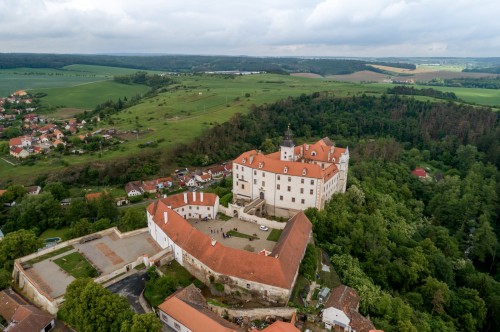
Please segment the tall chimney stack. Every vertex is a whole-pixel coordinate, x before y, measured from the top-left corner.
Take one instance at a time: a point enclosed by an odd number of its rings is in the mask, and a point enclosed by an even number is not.
[[[192,195],[193,197],[193,202],[196,202],[196,190],[195,192],[194,190],[192,194],[194,195]]]
[[[184,192],[184,203],[187,204],[188,202],[188,196],[187,198],[188,193],[186,192]]]
[[[164,223],[167,224],[168,220],[168,214],[166,210],[164,213]]]
[[[203,192],[200,192],[200,202],[203,203]]]

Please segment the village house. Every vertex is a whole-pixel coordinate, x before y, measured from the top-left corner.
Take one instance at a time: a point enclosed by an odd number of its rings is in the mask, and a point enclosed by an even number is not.
[[[127,194],[128,197],[131,197],[143,195],[144,191],[141,186],[141,185],[140,181],[132,181],[134,182],[130,182],[125,185],[125,190]]]
[[[10,156],[11,154],[14,158],[18,158],[23,159],[28,157],[29,156],[29,152],[21,147],[14,147],[10,149]]]
[[[55,317],[45,312],[30,304],[11,289],[7,289],[0,292],[0,314],[7,323],[7,325],[3,331],[10,332],[47,332],[51,330],[55,327]]]
[[[214,178],[218,178],[224,176],[227,172],[227,171],[224,165],[219,165],[208,169],[207,172]]]
[[[329,138],[324,138],[313,144],[304,144],[296,147],[291,138],[292,134],[289,128],[281,145],[280,151],[266,155],[254,150],[243,153],[233,161],[233,198],[236,203],[243,205],[259,199],[266,202],[264,211],[271,215],[286,217],[290,217],[300,210],[304,210],[310,207],[314,207],[320,210],[324,208],[326,202],[336,193],[344,193],[346,189],[349,157],[349,149],[336,147]]]
[[[197,173],[195,176],[196,181],[200,183],[205,183],[210,181],[211,179],[211,174],[209,173],[203,173],[199,175]]]
[[[414,169],[411,173],[419,178],[419,179],[423,179],[427,178],[428,175],[425,169],[421,167],[417,167],[419,168]]]
[[[56,139],[61,139],[65,136],[64,135],[59,129],[55,129],[54,132],[53,132]]]
[[[163,303],[158,306],[159,312],[159,317],[163,324],[177,331],[204,332],[208,331],[213,332],[246,332],[241,327],[228,321],[211,311],[208,307],[205,299],[198,288],[192,284],[187,287],[177,291],[165,299]],[[294,326],[295,314],[290,323],[281,321],[277,321],[260,331],[265,332],[301,332]],[[249,332],[256,332],[259,330],[253,329]]]
[[[32,195],[38,195],[40,193],[41,189],[41,187],[39,186],[32,186],[28,187],[25,187],[26,191],[27,194]]]
[[[210,193],[188,193],[173,195],[150,204],[147,209],[148,228],[151,235],[162,249],[171,248],[175,260],[199,280],[208,285],[215,281],[222,284],[226,294],[239,293],[243,295],[272,303],[283,304],[287,303],[298,274],[299,265],[304,255],[307,244],[311,238],[312,225],[303,212],[298,213],[288,221],[278,242],[268,256],[228,247],[216,241],[211,237],[192,227],[185,218],[201,219],[205,217],[211,219],[217,215],[219,200],[218,196]]]
[[[31,146],[32,144],[32,138],[28,136],[18,136],[20,137],[11,138],[9,141],[9,147],[16,147],[27,148]]]
[[[180,186],[182,187],[186,186],[191,187],[197,187],[196,176],[195,174],[188,174],[190,175],[180,176],[178,177],[179,183]]]
[[[363,316],[358,312],[360,299],[359,296],[355,290],[345,285],[341,285],[333,290],[332,293],[325,304],[322,319],[325,324],[325,327],[329,330],[351,332],[374,332],[375,328],[372,322],[367,318]]]

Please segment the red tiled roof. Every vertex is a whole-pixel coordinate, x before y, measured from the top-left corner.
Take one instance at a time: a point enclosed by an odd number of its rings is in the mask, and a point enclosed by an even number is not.
[[[17,294],[10,290],[5,290],[0,293],[0,315],[6,319],[9,323],[15,321],[15,324],[8,331],[24,332],[41,331],[55,318],[34,306],[28,303]]]
[[[3,196],[4,193],[8,191],[6,190],[0,190],[0,197]]]
[[[171,206],[173,210],[174,209],[187,205],[214,206],[218,195],[212,193],[190,192],[184,192],[186,193],[177,194],[169,196],[165,198],[161,199],[161,202],[167,206]],[[201,202],[201,197],[203,193],[203,202]]]
[[[21,147],[14,147],[16,148],[12,149],[13,153],[17,154],[21,153],[24,149]]]
[[[427,174],[424,168],[417,168],[411,172],[414,175],[418,177],[426,177],[427,175]]]
[[[264,332],[299,332],[301,331],[292,324],[287,322],[277,321],[272,324],[266,328],[261,331]],[[254,329],[249,332],[259,332],[259,330],[255,329]]]
[[[205,306],[205,300],[201,294],[195,297],[196,288],[193,284],[183,289],[178,291],[171,295],[161,304],[157,307],[162,311],[172,317],[193,332],[203,332],[207,331],[214,332],[243,332],[239,327],[225,320],[209,310]]]
[[[312,178],[322,178],[327,177],[327,174],[331,176],[339,172],[335,164],[330,165],[329,167],[323,170],[321,169],[320,165],[308,163],[285,161],[273,158],[268,155],[264,155],[254,150],[244,153],[235,159],[234,162],[243,166],[261,170],[277,174],[285,174],[284,169],[287,168],[286,175],[297,176],[306,176]]]
[[[211,237],[201,232],[191,225],[177,213],[167,207],[171,206],[174,208],[185,205],[183,194],[177,194],[155,202],[148,206],[147,210],[152,215],[155,222],[175,243],[211,269],[219,273],[255,282],[287,289],[291,288],[309,239],[312,227],[310,222],[302,211],[293,217],[288,223],[273,252],[276,255],[264,256],[242,250],[226,247],[218,242],[213,246]],[[205,194],[204,204],[209,202],[209,197],[216,196],[213,194]],[[199,204],[199,195],[195,203],[189,199],[189,204]],[[164,213],[167,213],[168,221],[164,224]],[[188,193],[188,197],[193,196]]]
[[[27,136],[18,136],[20,137],[11,138],[9,141],[9,146],[21,146],[23,141],[26,140],[30,142],[31,142],[31,137]]]
[[[99,192],[95,193],[90,193],[85,195],[85,197],[86,201],[90,201],[97,200],[101,195],[101,193]]]

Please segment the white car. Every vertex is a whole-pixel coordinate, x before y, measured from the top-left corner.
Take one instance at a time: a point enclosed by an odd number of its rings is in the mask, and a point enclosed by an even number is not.
[[[268,231],[269,229],[269,228],[263,225],[262,225],[258,228],[262,231]]]

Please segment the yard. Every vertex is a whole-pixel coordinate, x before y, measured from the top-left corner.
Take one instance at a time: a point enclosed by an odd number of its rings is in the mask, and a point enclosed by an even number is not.
[[[89,277],[93,278],[99,276],[97,271],[79,252],[75,252],[68,255],[59,258],[53,261],[56,264],[64,270],[71,275],[76,278]]]
[[[271,231],[268,237],[267,238],[268,241],[272,241],[277,242],[281,236],[283,230],[275,229],[271,229]]]

